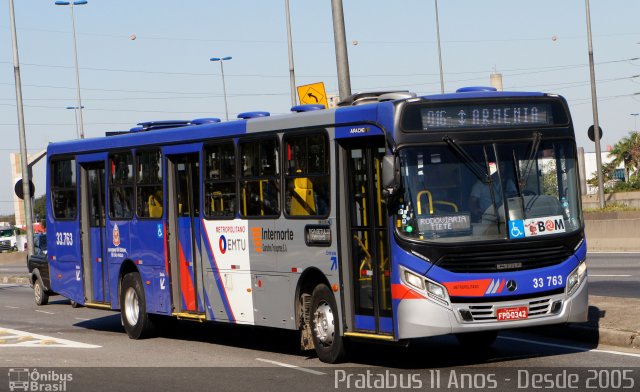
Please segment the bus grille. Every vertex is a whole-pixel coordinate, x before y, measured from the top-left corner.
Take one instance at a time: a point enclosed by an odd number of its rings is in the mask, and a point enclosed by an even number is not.
[[[496,321],[496,311],[499,306],[483,304],[476,305],[468,305],[468,311],[470,312],[473,322],[479,322]],[[552,313],[552,306],[553,300],[549,297],[544,299],[535,299],[528,302],[528,318],[532,318],[547,315]]]
[[[558,264],[563,262],[569,258],[572,254],[570,250],[563,246],[554,246],[552,247],[513,249],[494,251],[489,251],[461,253],[451,253],[444,256],[436,264],[440,267],[452,272],[477,273],[514,271],[541,268]]]

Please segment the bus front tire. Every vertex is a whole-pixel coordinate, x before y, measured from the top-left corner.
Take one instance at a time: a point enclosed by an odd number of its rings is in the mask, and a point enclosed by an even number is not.
[[[146,303],[144,291],[140,277],[138,273],[128,273],[123,277],[121,285],[120,301],[121,309],[121,320],[127,334],[132,339],[142,339],[151,335],[153,329],[153,325],[148,313],[146,311]]]
[[[49,296],[44,288],[44,286],[42,282],[39,278],[37,278],[34,284],[34,297],[36,305],[41,306],[46,305],[48,304]]]
[[[344,359],[345,355],[345,350],[343,338],[340,333],[340,324],[335,297],[329,288],[324,284],[320,284],[313,290],[311,302],[311,315],[310,319],[312,336],[315,350],[320,360],[326,363],[338,363]]]

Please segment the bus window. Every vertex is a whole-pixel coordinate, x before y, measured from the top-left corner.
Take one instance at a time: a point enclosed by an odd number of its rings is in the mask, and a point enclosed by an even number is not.
[[[110,156],[109,163],[109,216],[114,219],[131,219],[133,211],[132,209],[133,201],[133,159],[131,153],[118,153]]]
[[[241,196],[241,215],[258,217],[271,216],[278,216],[280,212],[280,206],[279,202],[280,192],[279,148],[277,139],[273,137],[240,142],[240,154],[242,158],[242,177],[240,182]]]
[[[285,214],[293,217],[316,216],[326,216],[329,211],[329,160],[326,134],[320,134],[290,136],[284,138],[286,159],[285,187],[286,191],[285,200]]]
[[[159,150],[136,151],[136,212],[138,217],[143,218],[161,218],[163,215],[163,199],[161,154]]]
[[[204,175],[205,193],[205,203],[204,207],[206,217],[234,217],[236,208],[235,157],[235,152],[233,142],[226,142],[221,144],[205,146],[205,171]]]
[[[66,159],[64,160],[57,160],[52,162],[51,175],[51,200],[55,219],[75,219],[77,207],[76,167],[75,159]]]

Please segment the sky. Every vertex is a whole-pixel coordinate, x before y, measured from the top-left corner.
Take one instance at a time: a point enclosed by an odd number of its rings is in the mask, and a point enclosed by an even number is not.
[[[247,1],[194,0],[185,2],[160,0],[88,0],[88,4],[74,7],[76,26],[85,137],[100,137],[107,131],[126,130],[142,121],[225,117],[220,63],[209,62],[210,57],[232,56],[224,68],[230,118],[244,111],[267,110],[273,115],[287,113],[291,106],[285,8],[285,0]],[[585,134],[593,119],[589,71],[585,0],[440,0],[438,4],[445,89],[449,93],[462,86],[489,85],[491,72],[502,73],[505,90],[549,92],[562,95],[569,101],[579,146],[594,152],[594,145]],[[434,0],[343,0],[352,92],[401,89],[423,95],[440,93]],[[55,6],[53,0],[14,0],[28,149],[29,154],[44,149],[48,143],[77,138],[74,111],[65,108],[77,105],[70,6]],[[603,150],[635,129],[640,108],[640,56],[639,0],[590,0],[599,118],[603,133]],[[338,93],[331,1],[290,0],[296,86],[324,81],[328,95]],[[8,0],[0,5],[0,163],[9,166],[9,153],[20,151]],[[12,214],[13,182],[8,170],[0,176],[0,214]],[[44,193],[44,166],[41,162],[34,169],[36,196]]]

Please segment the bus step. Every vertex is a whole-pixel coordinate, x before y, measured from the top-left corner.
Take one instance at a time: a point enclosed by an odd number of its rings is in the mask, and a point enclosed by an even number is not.
[[[90,308],[104,309],[111,310],[112,308],[110,304],[100,303],[85,302],[84,306]]]
[[[394,337],[389,335],[368,334],[368,333],[349,332],[345,332],[344,335],[346,337],[358,338],[367,339],[383,340],[388,341],[394,341]]]
[[[182,313],[173,313],[172,315],[176,317],[180,320],[185,320],[203,322],[207,319],[205,314]]]

